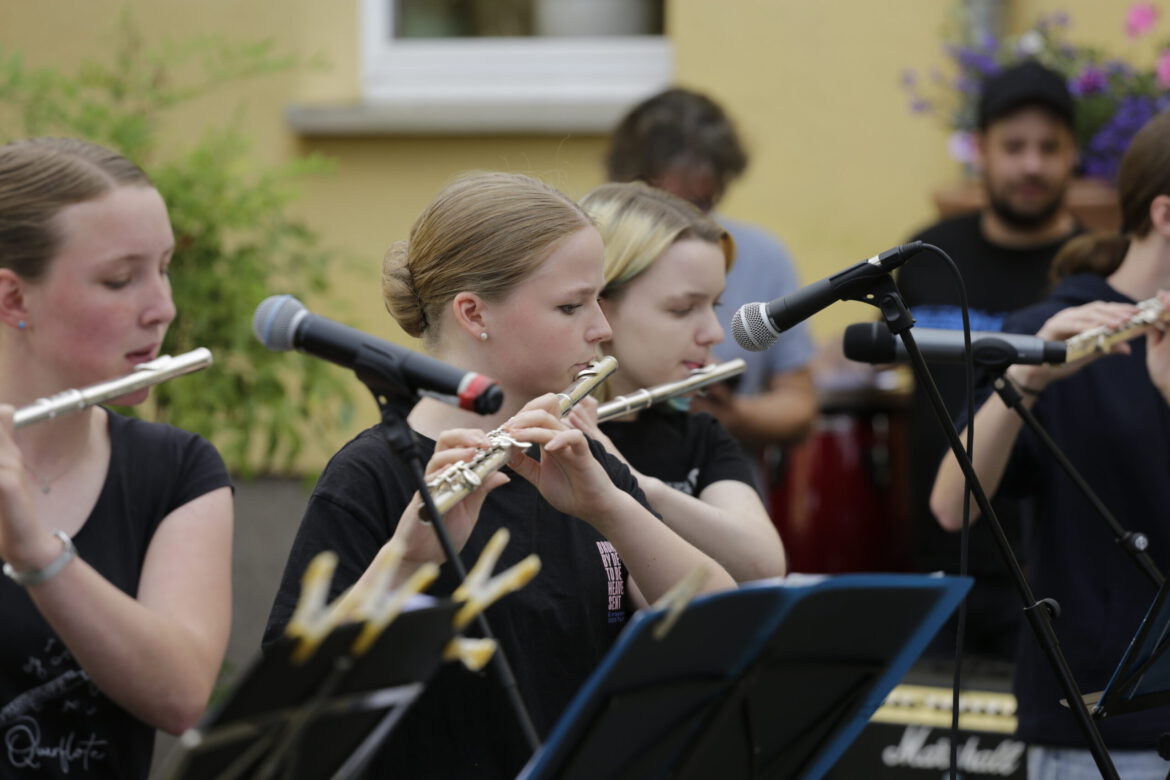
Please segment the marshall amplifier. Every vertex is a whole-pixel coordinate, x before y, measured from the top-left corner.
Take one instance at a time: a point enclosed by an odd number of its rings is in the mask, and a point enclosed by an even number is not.
[[[950,733],[952,692],[949,688],[900,684],[893,690],[862,732],[825,777],[831,780],[899,780],[944,778],[950,766]],[[1013,736],[1016,725],[1014,696],[1009,693],[970,690],[961,692],[959,704],[958,774],[962,780],[1026,779],[1026,744]]]

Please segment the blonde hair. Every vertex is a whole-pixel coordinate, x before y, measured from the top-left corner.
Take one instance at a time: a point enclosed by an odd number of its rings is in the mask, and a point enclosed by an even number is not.
[[[30,281],[38,279],[46,272],[49,262],[58,250],[64,237],[54,217],[65,207],[99,198],[119,186],[154,186],[142,169],[118,153],[92,143],[70,138],[34,138],[11,142],[0,147],[0,268],[8,268]]]
[[[594,189],[582,199],[581,204],[593,219],[603,239],[605,249],[604,288],[601,297],[612,303],[617,304],[632,281],[644,272],[676,242],[689,239],[701,240],[721,247],[725,261],[725,272],[733,266],[736,245],[729,233],[713,219],[689,202],[670,193],[639,182],[605,184]],[[612,399],[615,393],[611,382],[607,380],[593,394],[602,402]],[[604,354],[604,345],[598,344],[598,356]]]
[[[557,190],[533,178],[519,174],[477,173],[463,176],[445,187],[414,222],[408,240],[391,245],[383,261],[382,277],[383,299],[388,311],[410,336],[423,337],[431,347],[436,343],[441,312],[457,293],[468,290],[490,301],[498,301],[539,268],[555,244],[592,223],[580,206]]]
[[[602,237],[605,248],[605,286],[602,296],[613,301],[625,290],[627,285],[645,271],[674,243],[686,239],[702,240],[719,246],[724,254],[727,271],[732,267],[735,253],[734,240],[724,228],[688,201],[640,182],[605,184],[593,190],[582,199],[581,205],[593,219]]]

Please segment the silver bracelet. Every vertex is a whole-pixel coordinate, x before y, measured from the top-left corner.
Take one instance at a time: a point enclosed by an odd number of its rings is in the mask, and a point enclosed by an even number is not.
[[[76,548],[70,536],[63,531],[55,528],[52,533],[61,540],[63,547],[61,553],[43,568],[20,572],[16,570],[8,562],[3,565],[4,574],[22,586],[38,585],[48,581],[59,573],[77,554]]]

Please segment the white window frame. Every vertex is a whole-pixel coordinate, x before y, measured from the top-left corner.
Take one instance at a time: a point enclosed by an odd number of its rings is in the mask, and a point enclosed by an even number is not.
[[[359,0],[362,95],[367,107],[401,129],[435,132],[532,131],[606,132],[630,105],[670,85],[673,75],[673,49],[666,36],[403,39],[393,37],[393,0]]]

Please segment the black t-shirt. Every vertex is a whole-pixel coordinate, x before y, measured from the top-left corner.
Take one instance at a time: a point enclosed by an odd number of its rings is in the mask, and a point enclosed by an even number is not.
[[[954,261],[962,276],[970,309],[971,329],[983,331],[1000,331],[1007,313],[1039,301],[1048,290],[1051,261],[1067,239],[1026,249],[1007,248],[990,243],[980,229],[980,212],[944,219],[913,238],[942,248]],[[917,388],[910,416],[910,437],[914,444],[910,454],[911,494],[914,529],[914,558],[919,570],[958,571],[960,536],[941,530],[929,509],[929,496],[946,442],[925,395]],[[899,270],[896,282],[919,327],[960,330],[962,325],[958,285],[948,264],[934,253],[921,253]],[[963,365],[927,362],[952,419],[966,415],[966,390]],[[971,531],[970,573],[977,576],[1007,576],[987,524],[976,524]],[[1013,540],[1017,538],[1021,514],[1028,511],[1018,501],[995,500],[995,512]]]
[[[708,486],[721,480],[733,480],[745,483],[754,489],[752,468],[742,450],[718,420],[706,413],[691,414],[660,404],[641,412],[633,420],[608,422],[601,425],[602,430],[637,471],[657,478],[688,495],[697,496]]]
[[[1115,541],[1111,530],[1026,427],[1018,439],[999,492],[1035,496],[1037,511],[1028,540],[1030,582],[1038,598],[1056,598],[1063,610],[1053,627],[1081,692],[1102,691],[1154,598],[1156,588]],[[1170,525],[1165,517],[1170,498],[1170,406],[1153,385],[1146,367],[1145,338],[1130,341],[1131,354],[1102,357],[1068,378],[1050,384],[1033,407],[1033,414],[1125,529],[1147,535],[1150,555],[1161,572],[1170,571]],[[1086,747],[1070,711],[1058,703],[1064,694],[1030,630],[1023,630],[1016,676],[1020,736],[1033,744]],[[1007,332],[1034,333],[1056,311],[1097,300],[1133,303],[1095,274],[1082,274],[1065,279],[1046,301],[1009,316],[1004,325]],[[1108,747],[1153,750],[1159,735],[1170,732],[1170,708],[1163,706],[1140,712],[1096,721]]]
[[[26,591],[6,577],[0,577],[0,623],[3,627],[0,656],[0,778],[147,778],[156,730],[133,717],[98,690],[40,614]],[[109,471],[95,507],[74,539],[80,557],[118,588],[135,597],[147,549],[160,522],[172,511],[211,491],[230,484],[224,464],[213,446],[197,435],[168,426],[123,417],[108,411],[111,448]]]
[[[541,571],[528,585],[491,606],[485,614],[510,664],[537,731],[543,737],[623,628],[631,609],[626,590],[626,569],[611,544],[587,523],[554,510],[524,478],[510,473],[511,481],[488,494],[475,527],[460,558],[469,569],[495,530],[506,525],[512,537],[497,565],[497,572],[534,552],[541,558]],[[332,550],[340,556],[329,594],[334,598],[359,577],[391,535],[414,490],[407,471],[391,453],[378,425],[360,434],[332,458],[309,500],[265,633],[266,644],[280,636],[294,609],[304,568],[319,551]],[[531,754],[491,667],[475,675],[456,663],[444,664],[394,730],[370,766],[369,776],[415,778],[514,778]],[[591,449],[618,486],[646,502],[627,468],[592,441]],[[459,583],[448,565],[444,565],[439,579],[427,592],[435,596],[449,595]],[[433,453],[434,442],[419,436],[424,461]]]

